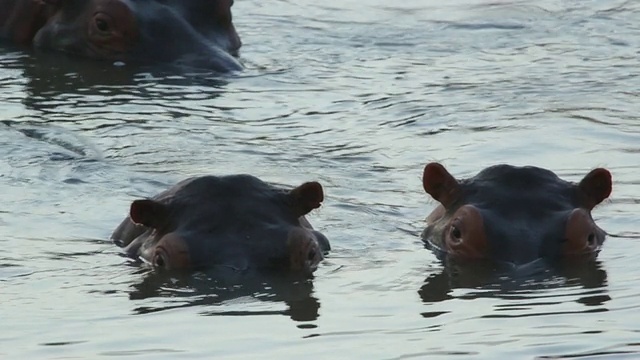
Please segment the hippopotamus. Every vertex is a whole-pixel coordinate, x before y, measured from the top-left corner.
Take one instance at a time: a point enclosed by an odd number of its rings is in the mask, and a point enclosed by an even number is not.
[[[486,168],[472,178],[457,180],[440,163],[429,163],[424,167],[423,180],[424,190],[440,203],[426,219],[427,225],[421,236],[428,247],[449,258],[460,260],[489,260],[494,263],[521,265],[540,259],[554,260],[564,258],[588,257],[595,258],[605,239],[605,231],[596,225],[591,215],[591,210],[609,196],[612,190],[612,178],[610,172],[602,167],[591,171],[578,183],[569,182],[561,179],[550,170],[532,166],[518,167],[507,165],[497,165]]]
[[[172,62],[221,71],[241,70],[242,66],[236,58],[241,42],[232,22],[231,8],[234,0],[16,0],[0,0],[0,36],[22,45],[32,45],[37,48],[56,50],[96,59],[127,62],[153,63]]]
[[[322,186],[317,182],[307,182],[295,188],[288,190],[266,183],[251,175],[210,176],[189,178],[151,198],[134,200],[130,206],[129,216],[114,231],[111,238],[129,257],[140,259],[158,269],[194,270],[216,267],[241,271],[284,270],[289,273],[311,275],[330,248],[329,242],[323,234],[313,229],[304,216],[321,205],[324,198]]]

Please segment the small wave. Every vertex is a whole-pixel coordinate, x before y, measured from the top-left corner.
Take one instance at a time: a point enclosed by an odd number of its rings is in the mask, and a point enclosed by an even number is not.
[[[526,29],[526,26],[520,24],[500,23],[463,23],[449,22],[446,27],[454,29],[471,30],[521,30]]]
[[[103,156],[96,146],[88,139],[81,136],[67,129],[58,126],[35,124],[7,121],[2,121],[3,124],[21,133],[27,137],[35,140],[44,142],[62,148],[63,152],[57,151],[52,151],[50,155],[50,160],[67,160],[81,158],[85,160],[102,160]]]

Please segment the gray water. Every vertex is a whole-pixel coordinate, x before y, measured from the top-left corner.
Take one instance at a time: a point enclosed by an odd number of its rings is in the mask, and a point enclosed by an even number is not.
[[[177,358],[274,359],[428,359],[640,358],[640,232],[637,219],[640,212],[640,2],[615,0],[484,1],[480,0],[338,1],[241,0],[234,5],[234,20],[243,40],[242,59],[248,70],[224,77],[196,69],[139,68],[129,64],[118,66],[3,47],[0,52],[0,347],[1,359]],[[310,282],[296,282],[285,279],[211,278],[205,273],[168,277],[129,263],[107,238],[126,214],[130,200],[155,194],[183,178],[194,175],[250,173],[268,181],[293,186],[314,179],[325,185],[326,203],[308,219],[332,241],[333,250]],[[607,167],[615,177],[612,197],[594,210],[594,218],[609,234],[596,263],[566,264],[563,268],[519,277],[506,277],[479,269],[446,269],[419,239],[425,217],[436,205],[422,190],[421,175],[425,163],[439,160],[457,177],[472,176],[484,167],[499,163],[543,166],[574,182],[594,167]]]

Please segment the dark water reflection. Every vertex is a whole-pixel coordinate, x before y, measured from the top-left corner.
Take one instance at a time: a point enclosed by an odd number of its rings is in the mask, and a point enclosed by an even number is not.
[[[23,100],[26,107],[48,113],[55,113],[56,108],[62,105],[78,107],[90,107],[100,98],[111,106],[134,105],[142,99],[156,101],[160,104],[194,95],[192,90],[179,91],[187,85],[191,90],[195,87],[206,87],[206,94],[201,94],[200,99],[211,99],[219,96],[228,82],[223,75],[215,74],[197,69],[175,68],[167,65],[159,66],[139,66],[125,65],[119,66],[109,63],[90,61],[55,53],[41,53],[34,56],[17,58],[12,62],[5,62],[4,66],[20,72],[26,81],[24,88],[28,95]]]
[[[573,294],[577,297],[575,301],[586,306],[600,306],[611,300],[606,287],[607,283],[607,275],[599,261],[567,261],[552,263],[540,260],[522,267],[506,270],[489,263],[457,263],[449,259],[444,265],[442,271],[428,276],[418,292],[423,302],[432,303],[458,298],[471,299],[486,297],[510,300],[524,300],[518,305],[523,309],[528,306],[527,302],[536,299],[536,293],[540,290],[569,288],[573,293],[577,289],[582,289],[581,294]],[[452,294],[453,289],[469,289],[464,295],[457,296]],[[558,304],[565,300],[561,299],[547,299]],[[498,313],[486,317],[501,317],[506,316]],[[536,313],[532,315],[542,315],[542,313]],[[606,311],[605,308],[597,311]]]
[[[232,269],[221,269],[191,274],[151,271],[147,270],[140,270],[141,280],[131,285],[128,298],[136,303],[142,300],[157,298],[164,298],[168,300],[157,306],[138,305],[132,310],[137,314],[143,314],[179,308],[195,307],[201,315],[212,316],[247,316],[270,315],[285,315],[297,322],[307,322],[317,320],[320,306],[319,300],[313,296],[313,280],[282,274],[263,274],[238,272]],[[243,298],[251,300],[248,307],[251,308],[251,302],[260,301],[269,302],[275,305],[281,303],[286,306],[286,310],[228,310],[224,305]]]

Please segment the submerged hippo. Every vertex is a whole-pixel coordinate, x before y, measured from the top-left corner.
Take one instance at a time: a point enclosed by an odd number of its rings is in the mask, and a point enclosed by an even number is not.
[[[562,180],[549,170],[535,167],[519,167],[500,165],[489,167],[470,179],[457,180],[439,163],[430,163],[424,168],[423,182],[424,190],[441,204],[427,218],[427,227],[421,235],[428,246],[444,253],[455,259],[488,259],[496,262],[520,265],[539,259],[553,259],[566,256],[585,255],[593,257],[598,253],[605,238],[605,232],[597,226],[591,216],[591,210],[610,195],[612,188],[612,178],[608,170],[601,168],[594,169],[577,184]]]
[[[330,247],[326,237],[313,229],[303,215],[320,206],[324,196],[322,186],[316,182],[307,182],[291,190],[284,190],[268,184],[251,175],[231,175],[222,177],[210,176],[198,177],[185,180],[152,198],[133,201],[130,207],[130,214],[113,233],[112,238],[129,256],[147,261],[155,267],[170,269],[196,269],[215,266],[223,266],[237,270],[260,269],[283,269],[292,272],[310,274],[314,271]]]
[[[231,9],[234,0],[0,0],[0,36],[24,45],[33,45],[38,48],[51,49],[98,59],[117,61],[154,62],[175,62],[222,71],[240,70],[242,65],[235,59],[241,42],[232,22]]]

